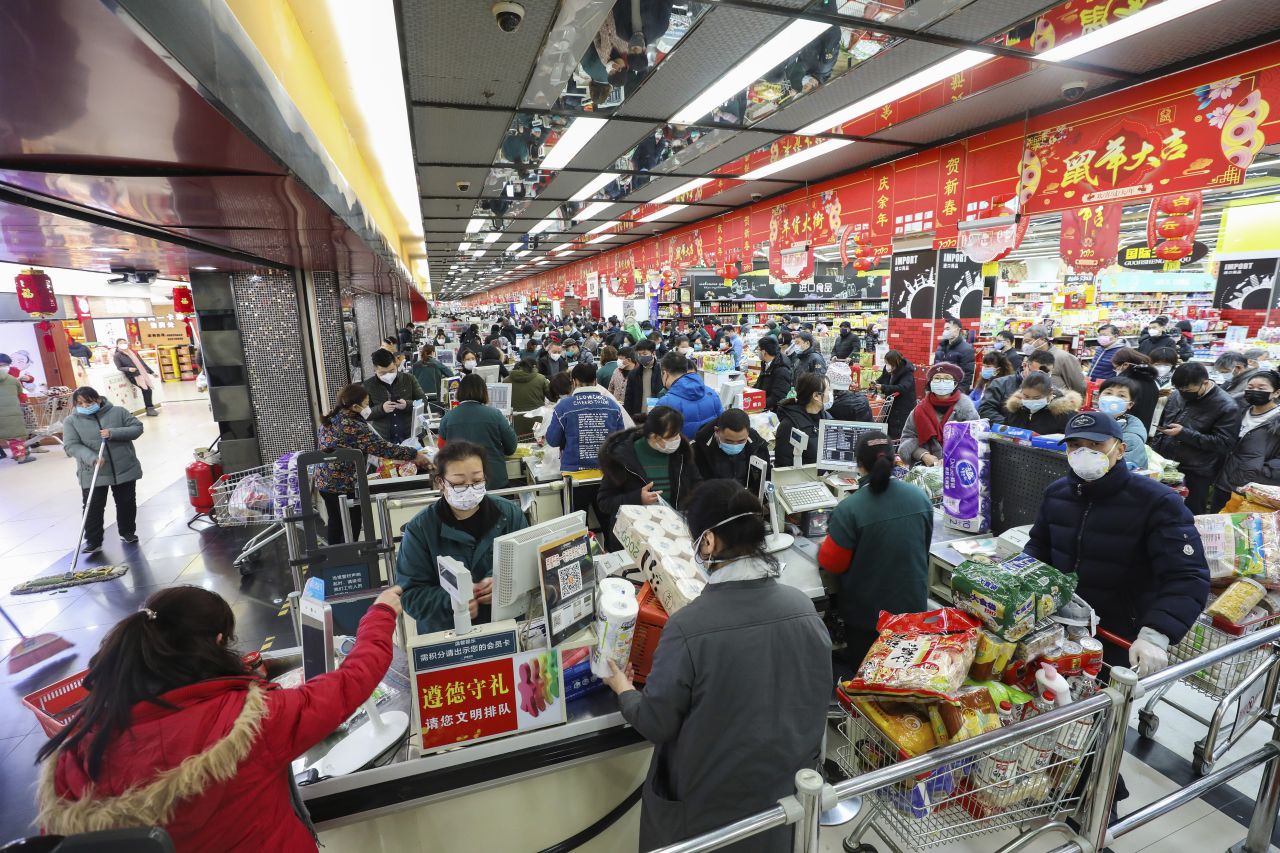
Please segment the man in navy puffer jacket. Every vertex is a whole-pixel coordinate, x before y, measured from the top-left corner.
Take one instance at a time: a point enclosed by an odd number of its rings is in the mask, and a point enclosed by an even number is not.
[[[661,361],[662,380],[667,389],[661,400],[661,404],[680,411],[684,419],[682,431],[685,438],[692,441],[703,425],[714,420],[721,414],[723,407],[718,394],[704,384],[696,374],[688,372],[688,359],[679,352],[670,352]]]
[[[1068,422],[1065,431],[1071,473],[1048,486],[1024,552],[1064,572],[1074,572],[1080,581],[1076,592],[1097,611],[1102,627],[1133,642],[1126,662],[1144,676],[1168,666],[1167,646],[1180,640],[1204,609],[1209,588],[1209,572],[1200,537],[1189,510],[1175,491],[1151,479],[1132,474],[1123,461],[1122,427],[1107,414],[1083,411]],[[1119,650],[1108,646],[1108,660],[1115,664],[1126,663]]]

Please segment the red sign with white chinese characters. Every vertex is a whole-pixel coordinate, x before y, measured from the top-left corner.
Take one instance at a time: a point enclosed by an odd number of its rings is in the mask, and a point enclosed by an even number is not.
[[[1119,248],[1119,232],[1123,205],[1113,204],[1079,208],[1063,212],[1061,230],[1060,253],[1064,262],[1077,272],[1097,272],[1115,263]]]

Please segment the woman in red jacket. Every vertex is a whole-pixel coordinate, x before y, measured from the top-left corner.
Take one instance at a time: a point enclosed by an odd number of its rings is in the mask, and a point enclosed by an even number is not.
[[[40,750],[37,761],[44,761],[38,788],[38,823],[44,832],[61,835],[130,827],[162,826],[182,853],[243,850],[316,851],[316,839],[293,805],[288,767],[292,760],[328,736],[369,697],[392,662],[392,632],[400,611],[400,587],[384,590],[359,624],[355,648],[336,671],[315,678],[295,689],[283,689],[248,672],[228,643],[234,639],[234,613],[221,596],[198,587],[182,586],[153,593],[144,608],[115,625],[92,660],[84,683],[90,692],[75,720]]]

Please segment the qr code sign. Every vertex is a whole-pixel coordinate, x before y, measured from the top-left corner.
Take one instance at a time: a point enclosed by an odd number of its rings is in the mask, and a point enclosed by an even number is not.
[[[561,601],[566,600],[578,594],[583,589],[583,580],[580,564],[565,565],[558,570]]]

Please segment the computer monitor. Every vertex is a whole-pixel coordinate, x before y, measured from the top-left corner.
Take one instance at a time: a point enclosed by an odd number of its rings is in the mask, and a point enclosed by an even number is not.
[[[477,366],[474,372],[482,378],[488,384],[495,384],[499,382],[500,378],[500,366],[496,365],[491,365],[487,366]]]
[[[360,621],[383,590],[378,589],[326,598],[325,603],[330,607],[331,613],[332,629],[335,636],[355,636]]]
[[[732,408],[735,401],[745,388],[746,385],[745,380],[739,379],[732,380],[721,382],[718,389],[718,394],[721,400],[722,408]]]
[[[586,511],[578,511],[527,528],[497,537],[493,543],[493,588],[491,610],[491,621],[516,618],[527,613],[530,593],[539,590],[538,571],[538,549],[543,544],[586,529]]]
[[[455,350],[439,347],[436,351],[435,357],[440,364],[451,368],[455,367],[457,363]]]
[[[866,432],[875,432],[887,435],[887,425],[882,423],[827,420],[819,422],[817,466],[820,471],[854,472],[858,468],[855,456],[857,444],[862,434]]]
[[[496,383],[488,383],[487,390],[490,406],[505,413],[509,413],[512,409],[511,400],[512,385],[505,383],[498,382]]]

